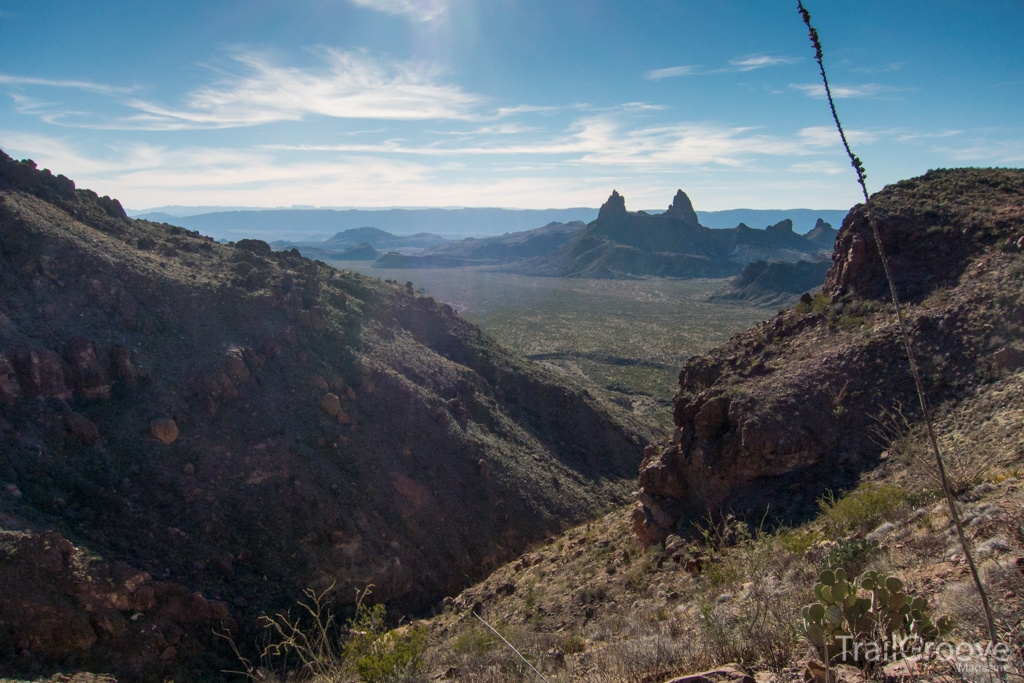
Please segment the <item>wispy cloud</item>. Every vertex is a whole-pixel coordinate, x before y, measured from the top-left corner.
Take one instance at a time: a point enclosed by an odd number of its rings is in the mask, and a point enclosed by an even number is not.
[[[842,173],[848,168],[831,161],[808,161],[793,164],[788,168],[789,172],[835,175]]]
[[[660,80],[666,78],[676,77],[696,73],[696,67],[688,65],[670,67],[652,70],[645,73],[644,78],[648,80]]]
[[[857,67],[850,68],[850,71],[855,73],[870,74],[896,71],[902,68],[902,63],[894,62],[885,65]]]
[[[798,134],[800,140],[810,147],[825,148],[834,147],[840,145],[840,139],[836,130],[833,126],[812,126],[801,129]],[[872,144],[878,140],[879,136],[872,132],[855,129],[845,129],[846,137],[851,144]]]
[[[825,152],[839,144],[834,133],[823,127],[806,128],[789,137],[763,134],[752,128],[730,127],[707,123],[688,122],[662,126],[631,127],[618,116],[605,114],[579,118],[560,134],[543,138],[533,136],[520,142],[476,140],[462,140],[458,143],[411,144],[407,141],[395,139],[366,144],[304,145],[267,145],[263,149],[279,151],[324,152],[458,158],[489,157],[545,158],[559,165],[629,166],[646,169],[661,168],[693,168],[705,166],[748,167],[760,156],[807,156]],[[850,138],[864,143],[870,137],[850,130]],[[520,131],[504,130],[494,134],[512,134]],[[473,132],[481,134],[491,132],[482,128]]]
[[[796,63],[802,60],[798,57],[783,57],[757,54],[730,60],[728,66],[710,69],[705,69],[692,65],[684,65],[652,70],[645,73],[644,78],[648,80],[653,80],[690,75],[703,75],[747,72],[772,66]]]
[[[427,22],[444,13],[447,7],[447,0],[349,0],[355,5],[394,15],[406,15],[416,21]]]
[[[323,68],[309,69],[281,66],[253,52],[235,55],[235,61],[247,69],[248,75],[227,77],[220,82],[200,88],[189,95],[186,107],[175,109],[137,100],[129,103],[155,126],[180,127],[231,127],[255,125],[276,121],[297,120],[316,115],[337,118],[416,120],[469,118],[471,108],[481,100],[477,97],[464,92],[458,86],[437,83],[438,71],[428,66],[411,62],[380,62],[363,53],[328,49],[322,52]]]
[[[66,80],[61,80],[16,76],[8,74],[0,74],[0,84],[40,86],[59,88],[69,88],[106,95],[124,94],[132,92],[135,88],[120,87],[86,81]]]
[[[1018,165],[1024,163],[1024,130],[1017,128],[992,128],[974,132],[970,140],[965,140],[963,146],[957,147],[941,147],[937,149],[958,162],[981,162],[988,165]]]
[[[938,139],[951,137],[962,134],[965,131],[954,129],[946,130],[933,132],[919,131],[906,132],[896,131],[894,133],[895,139],[900,142],[906,142],[916,140]]]
[[[483,100],[457,86],[441,82],[441,71],[426,64],[377,60],[365,52],[318,49],[320,63],[311,67],[284,66],[256,52],[239,52],[231,57],[238,73],[227,73],[218,81],[189,92],[183,105],[175,106],[128,95],[134,90],[80,81],[62,81],[3,75],[0,82],[22,87],[41,86],[86,90],[111,97],[128,110],[121,116],[77,111],[56,103],[36,100],[19,93],[11,93],[23,112],[36,114],[50,123],[73,127],[120,130],[184,130],[247,127],[281,121],[297,121],[317,116],[346,119],[411,120],[475,119],[474,110]]]
[[[872,83],[862,84],[863,85],[845,86],[830,85],[832,96],[837,99],[873,97],[905,91],[908,89]],[[823,85],[819,83],[801,84],[794,84],[790,83],[788,88],[802,92],[809,97],[822,100],[827,96]]]
[[[742,59],[735,60],[731,60],[730,64],[735,71],[744,72],[763,68],[771,66],[796,63],[801,61],[801,58],[796,58],[772,56],[759,54],[748,56]]]

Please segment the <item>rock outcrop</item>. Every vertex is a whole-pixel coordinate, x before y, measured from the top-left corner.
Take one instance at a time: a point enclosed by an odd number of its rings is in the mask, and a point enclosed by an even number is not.
[[[633,519],[636,532],[645,543],[657,542],[703,515],[730,511],[757,521],[770,506],[771,518],[787,522],[813,512],[822,491],[850,486],[860,472],[875,464],[884,446],[873,432],[882,411],[899,405],[912,416],[916,400],[903,347],[895,327],[886,285],[864,207],[856,206],[843,222],[822,296],[805,298],[800,304],[742,333],[709,354],[690,359],[679,373],[680,388],[674,400],[675,433],[669,442],[648,445],[640,468],[638,504]],[[968,397],[978,383],[1012,370],[1004,361],[1018,352],[1024,338],[1024,301],[1022,295],[1024,216],[1024,170],[966,169],[934,172],[884,188],[872,200],[902,299],[910,304],[906,312],[930,401],[936,406]]]
[[[599,210],[598,220],[608,220],[626,216],[627,212],[625,204],[625,198],[616,191],[618,190],[613,190],[612,193]]]
[[[225,633],[237,632],[238,626],[225,602],[208,598],[174,582],[156,581],[151,575],[120,562],[108,563],[91,556],[56,532],[32,533],[0,531],[0,614],[0,631],[13,640],[4,644],[17,650],[20,668],[43,667],[50,661],[74,661],[78,666],[103,668],[116,674],[120,680],[139,680],[158,675],[176,660],[215,653],[225,647],[214,634],[215,629]],[[112,662],[101,656],[102,651],[119,653]],[[3,662],[0,667],[10,669],[10,662]]]

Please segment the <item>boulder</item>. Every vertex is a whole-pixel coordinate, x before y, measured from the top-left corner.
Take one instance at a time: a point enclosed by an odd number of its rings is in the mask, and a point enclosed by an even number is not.
[[[68,430],[74,437],[87,444],[91,445],[97,443],[100,438],[100,432],[96,425],[86,417],[76,412],[69,412],[64,419]]]
[[[664,541],[671,531],[662,527],[657,524],[652,516],[651,511],[642,504],[638,504],[631,514],[631,518],[634,532],[640,541],[645,547]]]
[[[151,421],[150,428],[152,436],[165,444],[171,444],[178,438],[179,430],[175,420],[168,418],[159,418]]]
[[[1024,365],[1024,351],[1013,347],[1004,347],[995,352],[993,359],[996,368],[1011,371],[1015,371]]]
[[[16,350],[12,356],[12,360],[17,372],[19,385],[25,394],[33,397],[56,398],[66,400],[70,399],[72,395],[65,382],[64,369],[60,357],[54,352],[44,349],[35,349],[23,347]]]
[[[666,683],[755,683],[755,678],[738,664],[727,664],[712,670],[669,679]]]
[[[342,411],[340,399],[335,393],[327,393],[323,395],[320,404],[321,408],[329,415],[332,417],[337,417]]]
[[[111,348],[110,355],[113,375],[116,381],[123,383],[125,387],[132,389],[137,386],[138,378],[138,374],[134,366],[131,361],[131,350],[123,346],[116,346]]]
[[[94,346],[84,337],[75,337],[66,344],[62,356],[69,366],[68,378],[74,391],[79,397],[89,399],[104,399],[109,397],[111,390],[111,384],[99,360]]]

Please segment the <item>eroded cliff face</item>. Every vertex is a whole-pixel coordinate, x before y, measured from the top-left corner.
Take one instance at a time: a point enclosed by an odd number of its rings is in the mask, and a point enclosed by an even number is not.
[[[251,644],[259,614],[292,606],[304,588],[333,589],[343,603],[371,583],[374,597],[398,611],[424,610],[521,552],[529,543],[590,517],[629,494],[641,448],[636,428],[616,421],[596,398],[492,342],[445,305],[403,286],[343,272],[252,240],[226,246],[175,226],[128,220],[117,202],[76,188],[71,181],[2,155],[0,167],[0,529],[9,532],[0,539],[0,671],[43,671],[71,657],[133,677],[225,668],[216,640],[195,635],[228,622]],[[140,623],[162,634],[147,645],[144,672],[128,668],[127,644]],[[109,589],[99,603],[83,591],[79,557],[93,557],[90,571]],[[201,618],[159,616],[192,594]],[[52,567],[45,572],[29,571],[36,546]],[[134,598],[143,584],[159,594],[152,605]],[[58,615],[26,621],[17,614]]]
[[[895,328],[888,291],[864,207],[858,206],[844,219],[823,294],[737,335],[721,348],[690,360],[680,372],[680,389],[674,400],[675,431],[670,441],[648,445],[640,470],[638,503],[633,516],[635,531],[647,543],[656,542],[701,516],[727,510],[757,520],[768,511],[769,520],[790,521],[812,512],[822,492],[851,484],[860,472],[874,465],[885,447],[873,430],[882,411],[896,406],[913,415],[917,404],[903,346]],[[948,407],[973,394],[977,385],[1021,366],[1024,329],[1024,255],[1024,171],[964,169],[935,172],[885,188],[871,202],[892,264],[931,404]]]

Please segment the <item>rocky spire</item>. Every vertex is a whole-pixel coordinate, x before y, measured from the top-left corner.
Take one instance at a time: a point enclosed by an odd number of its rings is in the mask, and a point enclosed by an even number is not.
[[[627,214],[624,197],[614,190],[607,201],[601,206],[598,218],[604,219]]]
[[[777,223],[766,228],[766,232],[773,234],[785,235],[786,234],[793,233],[793,224],[791,219],[785,219]]]
[[[687,195],[679,188],[674,198],[665,215],[676,220],[689,224],[698,224],[697,216]]]

